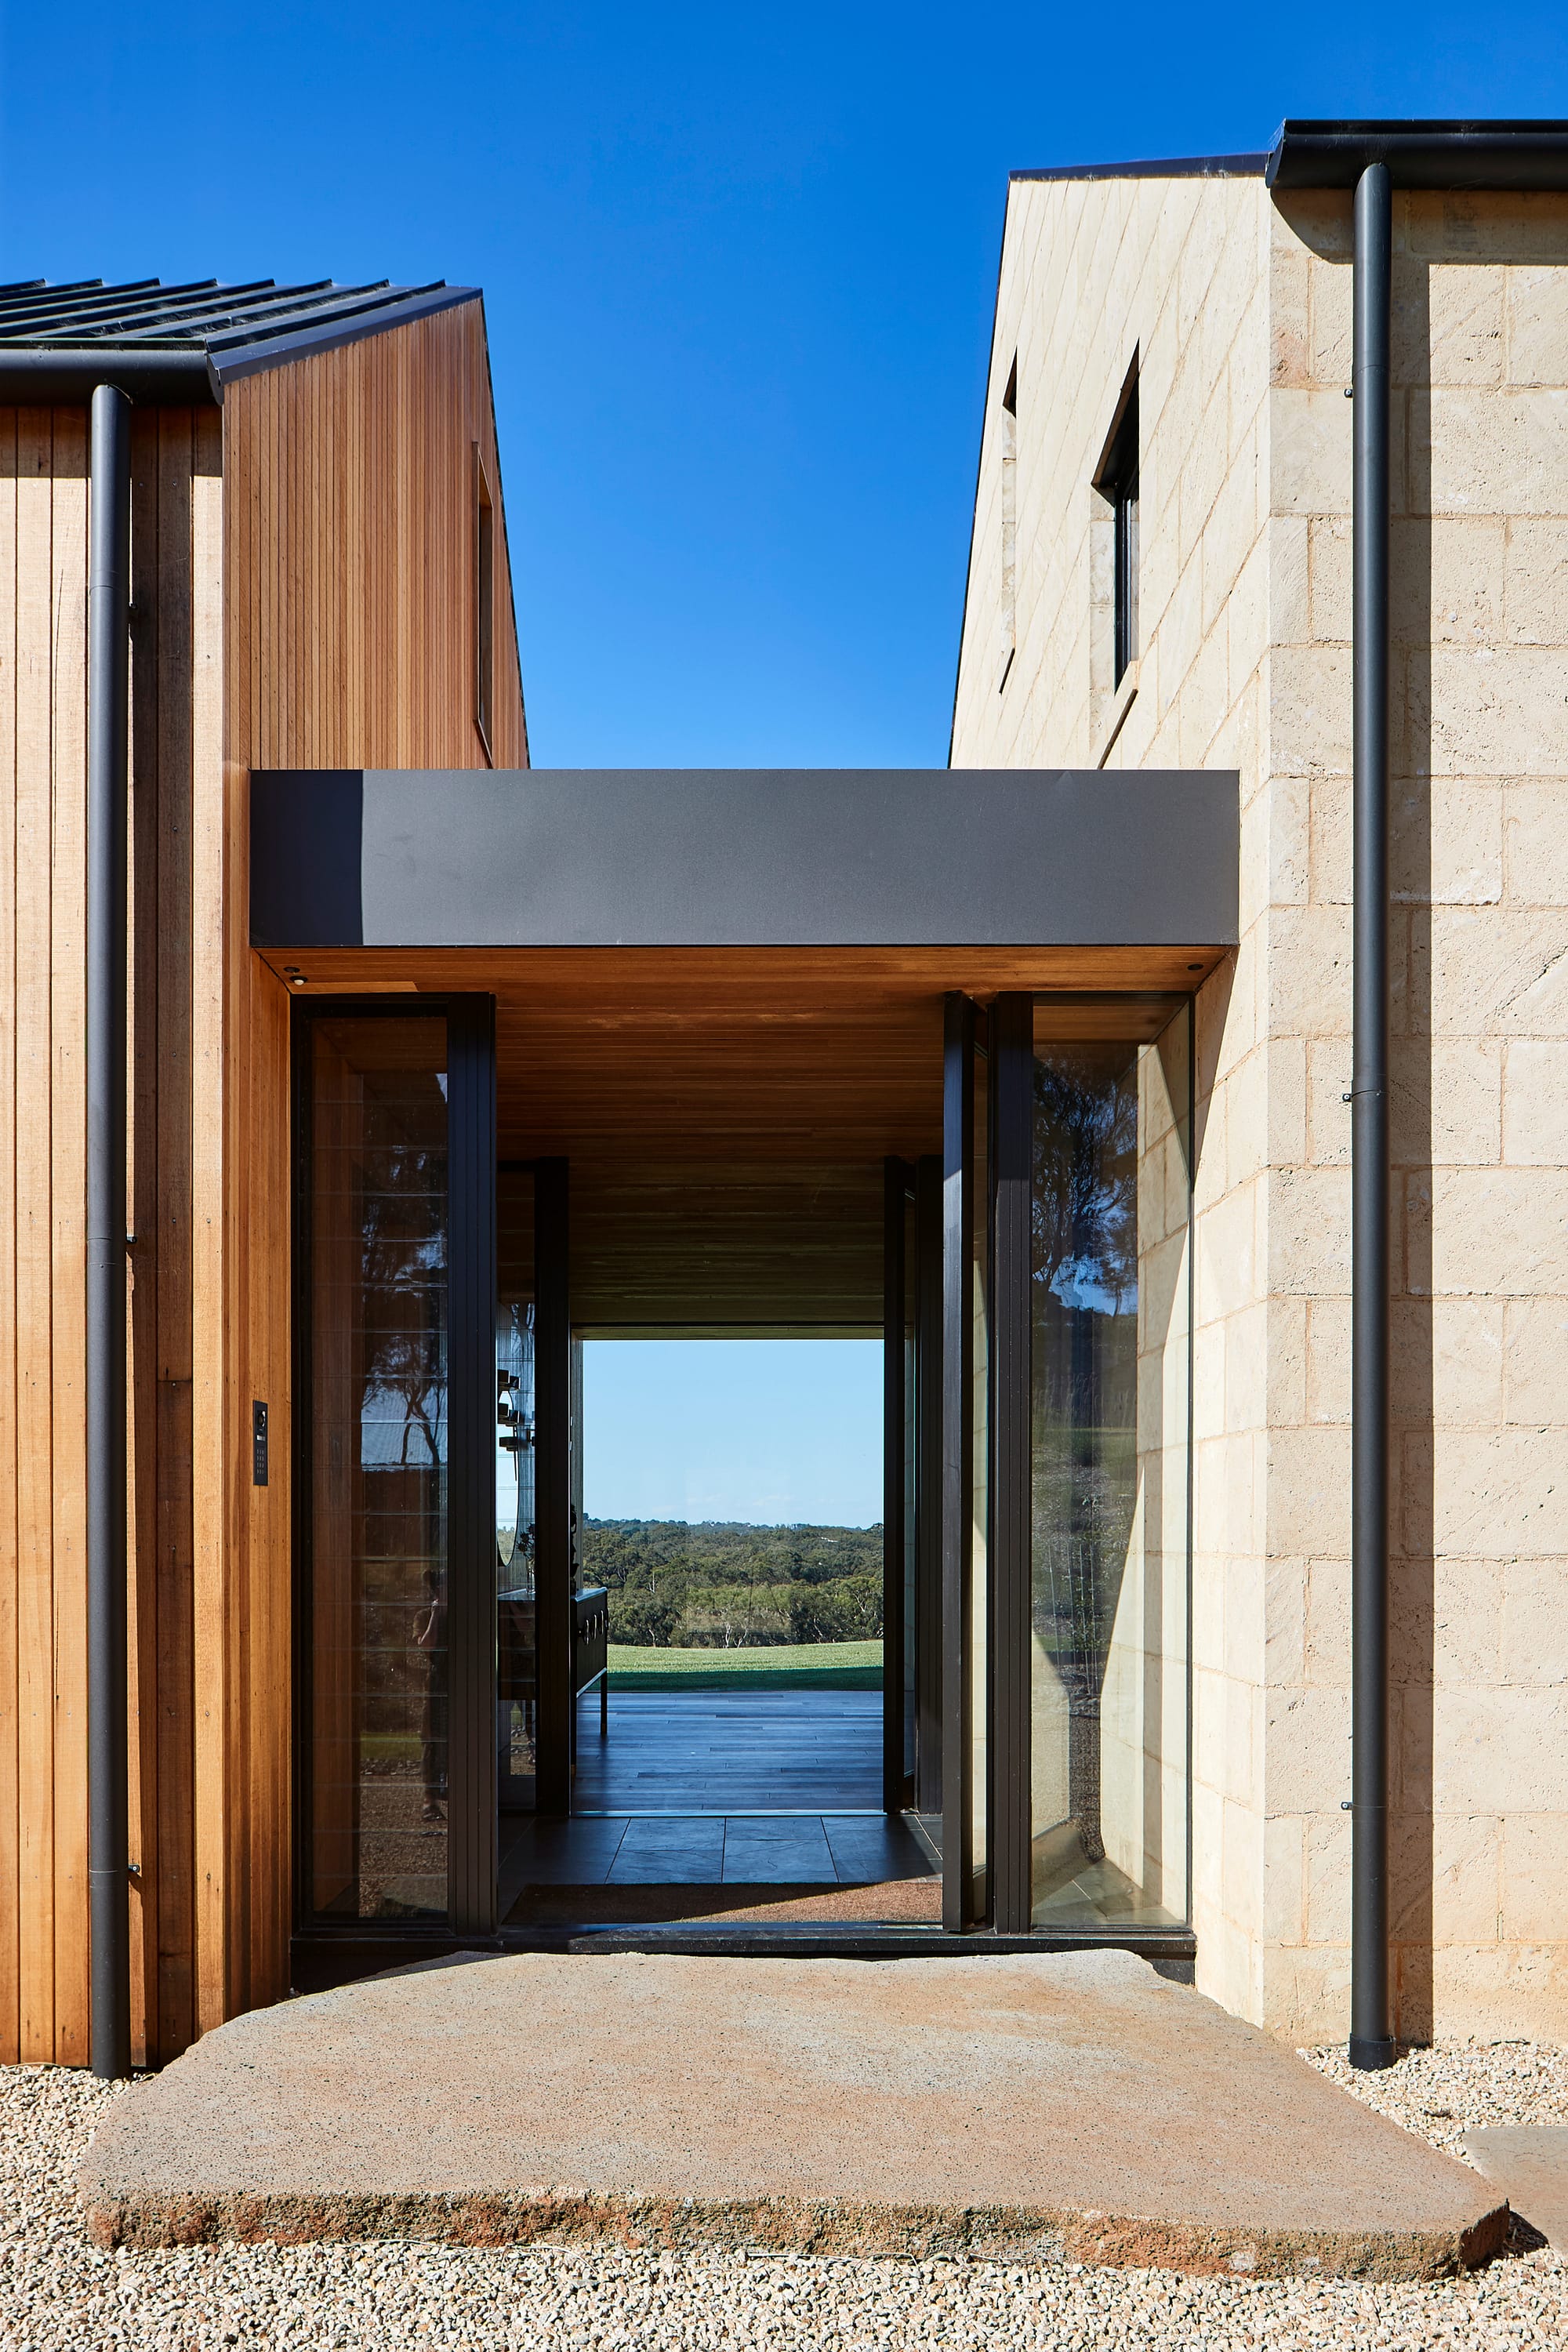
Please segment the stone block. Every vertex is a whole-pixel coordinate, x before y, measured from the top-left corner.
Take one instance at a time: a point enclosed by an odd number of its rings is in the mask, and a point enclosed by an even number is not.
[[[1352,1817],[1335,1806],[1331,1811],[1311,1814],[1306,1820],[1303,1859],[1306,1885],[1306,1932],[1300,1940],[1317,1948],[1347,1943],[1352,1927],[1350,1915]]]
[[[1482,1297],[1432,1299],[1395,1297],[1391,1320],[1392,1411],[1395,1425],[1420,1428],[1432,1424],[1493,1428],[1503,1420],[1504,1302]]]
[[[1502,1306],[1503,1335],[1500,1367],[1503,1386],[1502,1420],[1541,1428],[1563,1427],[1568,1417],[1568,1297],[1511,1299]]]
[[[1352,625],[1352,526],[1348,513],[1311,517],[1309,526],[1310,556],[1310,607],[1311,637],[1321,643],[1350,644]]]
[[[1405,1188],[1411,1258],[1409,1288],[1439,1296],[1532,1297],[1568,1295],[1568,1174],[1560,1169],[1446,1169],[1434,1171],[1428,1186],[1412,1179]]]
[[[1352,969],[1351,909],[1344,905],[1317,905],[1275,908],[1269,918],[1268,971],[1269,1034],[1317,1038],[1349,1038],[1352,1014],[1351,983]]]
[[[1408,1053],[1393,1055],[1391,1074],[1392,1154],[1396,1168],[1450,1165],[1486,1167],[1519,1156],[1502,1151],[1502,1044],[1495,1039],[1438,1038],[1424,1058],[1416,1041]]]
[[[1262,1823],[1262,1900],[1261,1932],[1266,1942],[1298,1946],[1306,1940],[1306,1911],[1304,1852],[1307,1822],[1301,1814],[1272,1814]]]
[[[1436,516],[1404,519],[1391,527],[1391,636],[1394,645],[1421,651],[1433,643],[1491,646],[1504,638],[1510,526],[1502,518]],[[1343,536],[1335,541],[1348,564],[1349,527],[1339,527]],[[1343,593],[1350,595],[1347,571]]]
[[[1560,258],[1546,264],[1509,268],[1504,271],[1507,310],[1507,379],[1510,384],[1561,387],[1568,379],[1568,265],[1567,247]]]
[[[1251,1925],[1263,1906],[1263,1822],[1249,1804],[1226,1803],[1223,1815],[1223,1856],[1221,1898],[1228,1916],[1236,1921]]]
[[[1261,1677],[1270,1689],[1295,1687],[1307,1680],[1306,1641],[1309,1565],[1300,1559],[1273,1557],[1268,1559],[1262,1580],[1264,1619]]]
[[[1348,1297],[1317,1297],[1307,1301],[1306,1418],[1313,1423],[1348,1423],[1350,1416],[1351,1308]]]
[[[1528,646],[1435,646],[1427,680],[1413,676],[1409,719],[1412,770],[1428,764],[1434,777],[1522,779],[1568,776],[1568,702],[1560,690],[1563,657],[1556,650]],[[1429,761],[1420,761],[1422,745],[1429,746]]]
[[[1405,1025],[1439,1034],[1558,1035],[1568,1030],[1568,861],[1563,862],[1564,895],[1561,908],[1543,910],[1448,906],[1436,906],[1412,940]],[[1523,802],[1527,832],[1534,829],[1540,812],[1530,804],[1534,788],[1519,788],[1505,799],[1505,858],[1510,857],[1510,832],[1517,803]]]
[[[1199,1322],[1232,1313],[1252,1303],[1258,1295],[1255,1237],[1258,1187],[1250,1184],[1234,1191],[1200,1212],[1196,1221],[1196,1312]]]
[[[1350,1186],[1347,1173],[1340,1168],[1277,1169],[1268,1181],[1268,1263],[1269,1290],[1286,1296],[1311,1297],[1348,1293],[1350,1286]]]
[[[1498,385],[1504,374],[1505,274],[1498,262],[1449,262],[1433,268],[1403,257],[1394,265],[1392,349],[1393,380],[1396,385]]]
[[[1431,2029],[1437,2038],[1526,2039],[1568,2042],[1568,1943],[1560,1937],[1551,1942],[1522,1946],[1512,1942],[1456,1943],[1438,1946],[1432,1954],[1433,2002]]]
[[[1568,782],[1554,782],[1548,783],[1513,783],[1505,793],[1503,815],[1506,891],[1510,908],[1568,907]],[[1557,944],[1563,934],[1554,929],[1549,936],[1552,965],[1563,951]],[[1542,656],[1555,677],[1563,675],[1562,656]],[[1564,767],[1558,772],[1568,777],[1568,750],[1565,746]],[[1550,963],[1536,975],[1538,981],[1547,978]],[[1542,1027],[1556,1027],[1555,1020],[1542,1019]]]
[[[1507,1043],[1503,1102],[1503,1156],[1510,1165],[1561,1167],[1568,1159],[1568,1040],[1521,1039]]]
[[[1342,389],[1352,382],[1352,274],[1339,265],[1314,257],[1310,272],[1311,332],[1310,355],[1310,381],[1314,386]]]
[[[1542,1555],[1568,1552],[1568,1482],[1562,1475],[1562,1448],[1557,1434],[1514,1428],[1485,1432],[1448,1426],[1435,1445],[1431,1434],[1409,1436],[1405,1454],[1415,1476],[1422,1447],[1428,1449],[1427,1460],[1420,1465],[1420,1484],[1405,1494],[1404,1545],[1412,1555],[1432,1552],[1467,1558],[1483,1553]]]
[[[1351,773],[1352,717],[1352,657],[1349,648],[1336,646],[1273,647],[1268,661],[1268,761],[1276,772],[1315,778],[1327,774]]]
[[[1555,1689],[1529,1691],[1516,1685],[1506,1689],[1440,1688],[1432,1695],[1434,1811],[1441,1814],[1482,1813],[1507,1816],[1515,1811],[1568,1813],[1568,1692]]]
[[[1426,1580],[1429,1625],[1407,1624],[1403,1631],[1396,1670],[1407,1683],[1413,1675],[1424,1684],[1460,1687],[1498,1682],[1501,1676],[1501,1637],[1504,1605],[1504,1563],[1492,1557],[1445,1557],[1402,1562],[1401,1590],[1406,1591],[1421,1578]]]
[[[1568,1811],[1535,1812],[1522,1811],[1506,1813],[1501,1825],[1500,1916],[1496,1932],[1508,1939],[1527,1943],[1563,1940],[1568,1914]]]
[[[1500,1675],[1510,1686],[1568,1688],[1568,1562],[1562,1557],[1531,1557],[1522,1554],[1507,1559],[1502,1566],[1503,1602],[1500,1628]]]
[[[1312,516],[1351,513],[1352,404],[1343,398],[1342,383],[1327,388],[1308,390],[1280,389],[1273,394],[1268,475],[1268,511],[1274,515]]]
[[[1300,1691],[1268,1692],[1266,1700],[1266,1788],[1279,1791],[1280,1803],[1308,1812],[1336,1811],[1347,1790],[1350,1718],[1348,1692],[1311,1686]]]
[[[1351,1571],[1348,1555],[1349,1532],[1348,1496],[1341,1515],[1341,1553],[1321,1552],[1308,1562],[1304,1607],[1304,1680],[1309,1685],[1343,1691],[1348,1685],[1351,1665]]]
[[[1426,713],[1415,709],[1406,749],[1415,755],[1416,774],[1399,778],[1391,793],[1390,880],[1394,899],[1410,904],[1495,905],[1503,896],[1504,788],[1497,782],[1479,782],[1453,774],[1422,772]],[[1429,737],[1435,745],[1446,722],[1441,716]],[[1425,698],[1424,680],[1413,700]]]
[[[1502,636],[1514,645],[1568,646],[1568,546],[1561,520],[1557,519],[1517,518],[1507,523],[1503,564]]]
[[[1562,511],[1564,468],[1568,462],[1568,393],[1560,387],[1491,391],[1436,384],[1430,393],[1410,395],[1409,499],[1412,511],[1443,515],[1548,516]]]

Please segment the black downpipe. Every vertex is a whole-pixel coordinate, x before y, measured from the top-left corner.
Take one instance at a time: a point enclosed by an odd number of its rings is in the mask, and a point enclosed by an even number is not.
[[[1391,280],[1391,184],[1388,166],[1378,162],[1361,173],[1354,196],[1353,484],[1353,703],[1352,1467],[1352,1877],[1351,2063],[1367,2071],[1392,2064],[1388,1916],[1388,1542],[1390,1207],[1388,1036],[1389,499]]]
[[[126,1267],[127,847],[130,560],[130,401],[120,389],[100,383],[91,394],[88,605],[87,964],[86,1379],[91,2071],[102,2080],[121,2079],[131,2072],[127,1669]]]

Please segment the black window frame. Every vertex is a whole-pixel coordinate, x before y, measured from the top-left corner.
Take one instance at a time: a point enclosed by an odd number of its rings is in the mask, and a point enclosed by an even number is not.
[[[1136,353],[1122,385],[1093,485],[1111,510],[1113,540],[1112,588],[1112,688],[1118,688],[1139,652],[1138,614],[1140,436],[1139,428],[1138,362]]]
[[[473,532],[475,619],[474,633],[474,667],[475,723],[488,761],[493,766],[495,592],[494,567],[494,503],[482,454],[479,443],[473,443]]]

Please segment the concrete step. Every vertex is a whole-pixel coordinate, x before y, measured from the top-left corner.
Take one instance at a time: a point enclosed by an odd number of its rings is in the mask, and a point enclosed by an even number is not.
[[[82,2162],[80,2189],[95,2242],[150,2246],[208,2240],[430,2237],[471,2242],[602,2239],[650,2248],[706,2243],[834,2254],[963,2253],[1254,2273],[1425,2278],[1473,2265],[1501,2243],[1508,2208],[1478,2175],[1363,2107],[1269,2038],[1125,1953],[889,1961],[521,1955],[442,1960],[253,2013],[223,2027],[117,2103]]]

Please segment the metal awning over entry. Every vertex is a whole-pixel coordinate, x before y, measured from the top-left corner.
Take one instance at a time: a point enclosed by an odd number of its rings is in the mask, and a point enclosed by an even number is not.
[[[251,939],[257,948],[999,945],[1230,946],[1237,938],[1238,779],[1234,772],[806,771],[257,772],[251,786]]]
[[[573,1319],[584,1330],[879,1329],[883,1312],[883,1161],[941,1150],[943,996],[955,989],[984,1002],[1004,990],[1192,991],[1237,941],[1238,781],[1234,772],[256,772],[251,803],[251,941],[296,993],[484,991],[497,1000],[498,1147],[503,1160],[563,1157],[571,1162]]]

